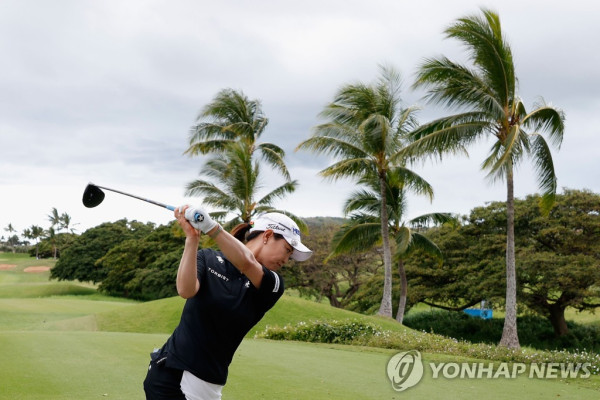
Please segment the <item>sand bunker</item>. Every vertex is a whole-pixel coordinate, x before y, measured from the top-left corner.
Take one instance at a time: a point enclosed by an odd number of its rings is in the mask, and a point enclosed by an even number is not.
[[[45,272],[50,270],[50,267],[48,266],[32,266],[24,269],[24,272],[32,273],[41,272]]]
[[[17,265],[4,264],[0,264],[0,270],[10,270],[15,268],[16,266]]]

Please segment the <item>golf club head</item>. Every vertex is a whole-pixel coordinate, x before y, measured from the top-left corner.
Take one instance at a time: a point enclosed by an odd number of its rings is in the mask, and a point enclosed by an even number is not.
[[[93,184],[89,183],[86,188],[83,195],[82,201],[85,207],[92,208],[98,206],[104,200],[105,194],[100,188]]]

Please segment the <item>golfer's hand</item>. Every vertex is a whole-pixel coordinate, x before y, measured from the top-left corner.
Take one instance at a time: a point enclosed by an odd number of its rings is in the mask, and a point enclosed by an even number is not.
[[[197,207],[192,208],[188,206],[178,207],[183,213],[188,222],[195,228],[199,230],[204,233],[207,233],[213,229],[217,224],[209,215],[204,209]]]
[[[186,219],[185,214],[186,209],[190,206],[186,205],[179,207],[175,208],[174,215],[179,224],[183,230],[186,236],[186,238],[190,238],[194,239],[199,240],[200,232]]]

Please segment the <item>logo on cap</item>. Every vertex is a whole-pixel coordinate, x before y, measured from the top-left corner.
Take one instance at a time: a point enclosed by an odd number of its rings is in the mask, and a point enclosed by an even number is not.
[[[282,226],[278,224],[269,224],[265,227],[268,229],[274,230],[285,231],[285,227]]]

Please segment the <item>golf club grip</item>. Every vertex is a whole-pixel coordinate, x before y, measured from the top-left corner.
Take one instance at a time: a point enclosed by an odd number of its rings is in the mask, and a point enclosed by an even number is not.
[[[195,213],[194,216],[194,221],[192,222],[198,222],[200,219],[201,214],[197,213]],[[174,211],[176,207],[168,205],[166,205],[166,208],[172,211]]]
[[[176,207],[169,205],[163,205],[157,202],[149,201],[150,200],[141,199],[147,201],[148,201],[154,204],[163,206],[168,209],[168,210],[173,211],[177,208]],[[194,216],[194,222],[198,222],[200,219],[201,214],[197,213],[195,213]]]
[[[194,216],[194,222],[198,222],[200,220],[200,216],[202,216],[198,213],[195,213]],[[165,205],[165,208],[170,209],[168,210],[174,211],[176,207],[168,205]]]

